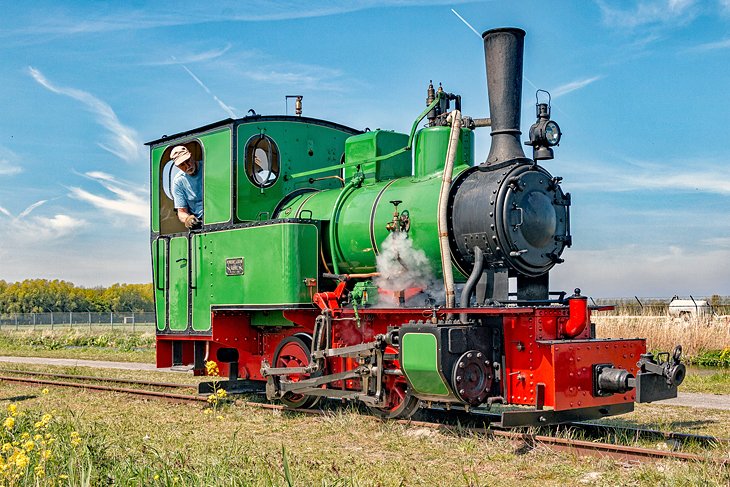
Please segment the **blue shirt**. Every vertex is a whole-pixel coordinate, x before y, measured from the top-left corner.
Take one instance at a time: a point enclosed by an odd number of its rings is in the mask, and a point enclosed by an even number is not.
[[[203,169],[202,162],[198,162],[198,171],[192,176],[187,174],[179,170],[173,179],[172,191],[174,204],[175,209],[186,209],[199,219],[203,220],[202,182]]]

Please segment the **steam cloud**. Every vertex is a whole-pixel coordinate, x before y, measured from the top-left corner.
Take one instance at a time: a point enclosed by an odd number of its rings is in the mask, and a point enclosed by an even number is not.
[[[398,291],[405,291],[406,305],[411,307],[424,306],[431,303],[444,304],[444,294],[443,283],[434,277],[428,258],[423,250],[414,248],[413,243],[405,232],[396,232],[390,234],[383,242],[381,251],[376,260],[377,270],[380,275],[374,279],[375,285],[382,291],[379,296],[379,306],[398,306]],[[420,292],[414,291],[417,288]]]

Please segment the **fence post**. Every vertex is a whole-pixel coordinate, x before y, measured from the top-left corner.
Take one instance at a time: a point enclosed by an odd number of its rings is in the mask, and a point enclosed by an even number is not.
[[[110,312],[110,321],[111,329],[113,330],[114,323],[113,322],[113,312]]]
[[[69,311],[69,328],[73,329],[73,318],[72,313],[73,312]]]
[[[92,312],[88,311],[88,319],[89,331],[91,331],[91,313]]]

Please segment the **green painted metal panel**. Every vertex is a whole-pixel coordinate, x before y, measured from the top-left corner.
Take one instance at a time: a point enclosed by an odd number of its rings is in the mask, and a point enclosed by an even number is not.
[[[158,147],[151,150],[151,206],[152,210],[151,221],[151,228],[153,232],[159,232],[160,226],[159,204],[160,190],[160,181],[159,177],[160,171],[160,160],[164,151],[164,147]]]
[[[156,318],[157,329],[163,331],[166,327],[166,298],[167,274],[167,244],[166,239],[162,239],[158,238],[152,242],[152,255],[153,277],[154,295]]]
[[[271,213],[279,201],[294,190],[305,188],[324,189],[332,189],[342,186],[339,181],[331,178],[313,181],[326,176],[339,176],[341,171],[336,169],[313,176],[309,177],[291,178],[291,174],[339,164],[344,153],[346,139],[352,134],[332,128],[303,122],[281,121],[255,122],[240,124],[236,129],[237,145],[237,205],[236,214],[239,221],[263,220],[274,217]],[[276,143],[280,157],[280,173],[274,185],[262,189],[251,182],[245,171],[245,153],[247,142],[263,133]]]
[[[414,173],[416,177],[423,178],[430,175],[440,177],[444,167],[447,152],[451,129],[450,127],[436,126],[434,127],[426,127],[418,132],[414,144]],[[461,129],[460,142],[456,152],[455,166],[473,166],[474,143],[473,131],[468,129]]]
[[[366,273],[375,271],[377,253],[381,251],[383,242],[389,235],[385,225],[392,220],[394,206],[389,201],[400,200],[399,211],[409,211],[411,224],[409,236],[414,248],[424,251],[430,263],[431,270],[437,279],[442,275],[438,240],[437,219],[438,199],[442,178],[431,176],[425,179],[410,177],[364,185],[353,190],[342,202],[335,232],[342,261],[338,263],[342,273]],[[314,219],[325,221],[323,231],[326,236],[333,205],[341,189],[306,194],[294,199],[279,213],[280,217],[305,215]],[[454,275],[457,282],[462,282],[467,278],[455,269]],[[454,178],[468,167],[459,165],[454,171]],[[326,255],[330,255],[328,238],[323,243]]]
[[[449,396],[450,392],[439,371],[438,361],[437,338],[431,333],[407,333],[402,337],[401,348],[401,366],[410,384],[416,393],[440,396]]]
[[[170,239],[169,257],[168,261],[169,269],[169,281],[168,292],[169,326],[171,330],[179,331],[187,329],[188,321],[188,292],[189,288],[188,257],[188,241],[186,237],[178,237]]]
[[[304,283],[305,278],[318,278],[319,234],[317,225],[305,223],[278,223],[267,225],[214,232],[194,236],[192,246],[193,294],[193,329],[197,331],[210,330],[211,306],[275,306],[309,304],[311,300],[309,289]],[[240,259],[242,273],[227,271],[227,261],[232,264],[234,259]]]
[[[369,159],[388,154],[403,148],[408,145],[409,135],[390,131],[376,130],[347,138],[346,144],[346,163]],[[375,181],[381,181],[411,175],[411,152],[405,152],[390,158],[378,161],[366,162],[360,166],[360,171],[364,173],[367,179],[371,179]],[[357,166],[345,168],[345,179],[350,179],[358,170]]]
[[[231,219],[232,189],[232,182],[231,173],[232,167],[231,128],[227,128],[206,134],[199,137],[204,149],[204,220],[206,224],[227,222]]]

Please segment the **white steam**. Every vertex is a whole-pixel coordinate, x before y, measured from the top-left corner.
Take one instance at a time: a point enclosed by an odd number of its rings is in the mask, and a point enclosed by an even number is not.
[[[413,247],[413,242],[405,232],[396,232],[390,234],[382,244],[381,251],[376,260],[377,269],[379,276],[374,279],[374,283],[379,289],[379,306],[399,306],[399,292],[404,292],[405,304],[411,307],[424,306],[432,303],[443,304],[445,300],[444,295],[443,283],[435,278],[431,269],[430,263],[424,251]]]

